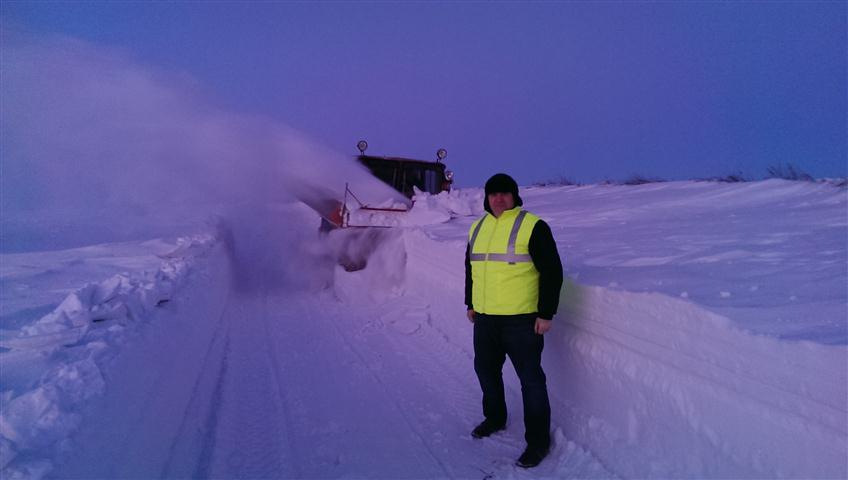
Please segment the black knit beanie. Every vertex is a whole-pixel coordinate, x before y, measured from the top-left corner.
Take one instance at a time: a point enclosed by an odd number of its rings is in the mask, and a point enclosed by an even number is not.
[[[522,206],[523,202],[519,195],[518,186],[514,179],[508,175],[503,173],[499,173],[492,176],[485,184],[484,208],[488,213],[493,213],[488,202],[488,195],[492,193],[512,193],[515,202],[515,206]]]

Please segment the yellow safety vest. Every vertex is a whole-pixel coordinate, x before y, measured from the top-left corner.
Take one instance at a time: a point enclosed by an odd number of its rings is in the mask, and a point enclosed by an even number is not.
[[[538,306],[539,274],[529,254],[529,240],[535,224],[541,219],[535,215],[517,207],[503,212],[499,218],[489,214],[474,222],[469,231],[470,258],[472,283],[472,303],[475,312],[493,315],[512,315],[537,312]]]

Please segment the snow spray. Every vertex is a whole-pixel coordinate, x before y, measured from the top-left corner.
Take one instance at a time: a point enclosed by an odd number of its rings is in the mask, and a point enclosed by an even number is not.
[[[346,183],[367,201],[396,198],[398,194],[369,175],[354,159],[323,147],[291,127],[267,117],[228,112],[214,106],[203,94],[204,88],[190,76],[140,64],[123,51],[63,36],[39,37],[11,28],[3,30],[0,57],[2,108],[0,199],[2,203],[2,252],[65,248],[105,242],[179,235],[196,228],[208,228],[209,218],[222,218],[238,245],[234,248],[243,267],[298,263],[291,255],[302,251],[297,241],[315,242],[310,233],[318,231],[318,215],[291,215],[292,209],[280,208],[308,195],[343,197]],[[259,277],[278,279],[293,277],[265,269]],[[243,279],[252,277],[242,269]]]

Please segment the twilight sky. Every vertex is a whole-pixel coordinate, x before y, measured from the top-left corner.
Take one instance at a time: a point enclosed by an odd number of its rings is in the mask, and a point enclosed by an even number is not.
[[[123,52],[139,64],[191,79],[198,93],[218,108],[238,114],[266,116],[295,128],[331,149],[353,156],[358,139],[369,140],[369,153],[431,159],[440,146],[448,150],[447,164],[456,174],[458,186],[477,186],[497,170],[513,174],[521,185],[563,176],[585,182],[626,178],[634,174],[681,180],[740,172],[760,179],[772,165],[791,163],[816,177],[848,176],[846,58],[846,3],[842,1],[638,2],[254,2],[232,1],[202,2],[23,2],[3,1],[1,22],[37,36],[62,35]]]

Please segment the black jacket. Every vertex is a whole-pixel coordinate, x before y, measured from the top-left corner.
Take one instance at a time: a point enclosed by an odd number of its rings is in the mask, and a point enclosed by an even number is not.
[[[563,274],[562,265],[550,227],[542,220],[538,220],[534,227],[529,240],[528,248],[535,267],[539,273],[539,285],[538,316],[544,319],[551,320],[556,313],[559,303],[560,291],[563,281]],[[467,245],[465,259],[465,303],[469,309],[473,309],[472,294],[472,284],[470,254],[470,245]]]

